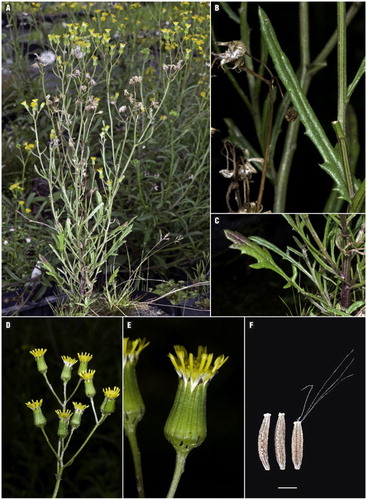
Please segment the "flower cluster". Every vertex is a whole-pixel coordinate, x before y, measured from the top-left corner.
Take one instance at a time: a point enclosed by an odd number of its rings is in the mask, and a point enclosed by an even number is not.
[[[64,384],[64,395],[66,392],[66,386],[71,378],[74,365],[79,361],[78,374],[84,382],[86,397],[90,398],[94,409],[93,399],[96,393],[93,383],[93,378],[96,370],[88,369],[88,364],[92,359],[94,355],[87,353],[78,353],[78,359],[64,355],[60,356],[64,364],[60,377]],[[74,408],[74,412],[65,408],[66,402],[65,400],[62,410],[58,409],[55,412],[59,418],[58,437],[63,439],[68,435],[70,423],[73,431],[80,426],[82,416],[84,412],[89,406],[79,402],[72,401]],[[110,387],[103,389],[104,399],[101,406],[101,413],[104,418],[114,412],[116,400],[120,393],[120,388],[115,386],[112,390]],[[47,383],[55,395],[46,375],[48,368],[44,357],[47,351],[45,348],[37,348],[30,351],[36,362],[38,371],[45,377]],[[46,423],[46,419],[43,414],[41,408],[43,401],[42,399],[25,403],[27,407],[33,411],[34,419],[34,424],[38,427],[43,427]]]

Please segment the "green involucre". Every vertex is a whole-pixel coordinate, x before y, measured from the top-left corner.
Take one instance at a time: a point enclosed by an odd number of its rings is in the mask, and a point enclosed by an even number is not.
[[[145,406],[140,392],[135,369],[135,363],[127,362],[124,367],[124,423],[126,427],[135,427],[139,421],[143,418],[145,411]]]
[[[180,379],[174,403],[164,428],[164,432],[166,439],[170,442],[177,452],[189,453],[194,448],[198,447],[204,442],[207,433],[206,418],[206,402],[207,384],[199,383],[192,391],[190,383],[185,383],[184,379]]]

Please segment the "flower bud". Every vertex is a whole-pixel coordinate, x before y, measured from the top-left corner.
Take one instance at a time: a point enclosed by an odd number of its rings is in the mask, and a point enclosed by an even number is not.
[[[47,349],[34,349],[29,352],[34,356],[34,358],[37,364],[37,368],[40,373],[46,373],[48,368],[44,358],[44,355],[47,351]]]
[[[34,421],[34,425],[37,427],[43,427],[48,422],[42,412],[41,408],[43,400],[41,399],[39,402],[38,400],[25,403],[27,407],[31,409],[33,412]]]
[[[115,411],[115,407],[116,399],[119,396],[120,392],[120,388],[119,388],[115,386],[114,389],[107,388],[102,390],[104,391],[105,397],[100,408],[101,412],[105,415],[109,415]]]

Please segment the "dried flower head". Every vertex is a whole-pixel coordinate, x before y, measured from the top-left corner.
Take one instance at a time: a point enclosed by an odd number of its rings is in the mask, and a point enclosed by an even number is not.
[[[77,59],[80,59],[84,57],[85,54],[86,53],[81,50],[80,46],[76,46],[76,48],[71,50],[71,54]]]
[[[231,41],[227,42],[217,42],[217,46],[228,46],[227,50],[223,53],[219,54],[215,53],[212,54],[215,56],[215,60],[220,60],[220,64],[224,71],[225,71],[224,65],[226,64],[233,63],[233,66],[229,69],[234,69],[239,72],[243,69],[244,65],[244,56],[248,51],[246,45],[241,41]]]
[[[39,55],[37,54],[33,54],[35,55],[38,62],[43,66],[47,66],[53,63],[56,59],[56,55],[54,52],[50,51],[45,51]],[[37,62],[36,64],[33,66],[37,66]]]
[[[142,81],[142,76],[134,76],[132,77],[131,77],[129,81],[129,85],[135,85],[135,84],[143,82]]]

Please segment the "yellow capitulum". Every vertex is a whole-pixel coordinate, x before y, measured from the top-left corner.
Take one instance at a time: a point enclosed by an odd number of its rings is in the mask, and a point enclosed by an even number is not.
[[[201,346],[198,347],[198,353],[196,357],[191,353],[188,353],[185,347],[176,345],[174,348],[176,353],[176,357],[170,353],[168,355],[179,377],[183,378],[185,385],[190,382],[192,391],[201,381],[204,385],[210,381],[222,365],[229,359],[223,355],[218,356],[212,364],[214,354],[207,354],[207,347]]]
[[[135,340],[131,340],[127,337],[123,339],[123,366],[128,361],[129,361],[135,364],[138,360],[140,354],[143,349],[148,346],[150,342],[146,342],[146,340],[144,337],[143,339],[139,338]]]

